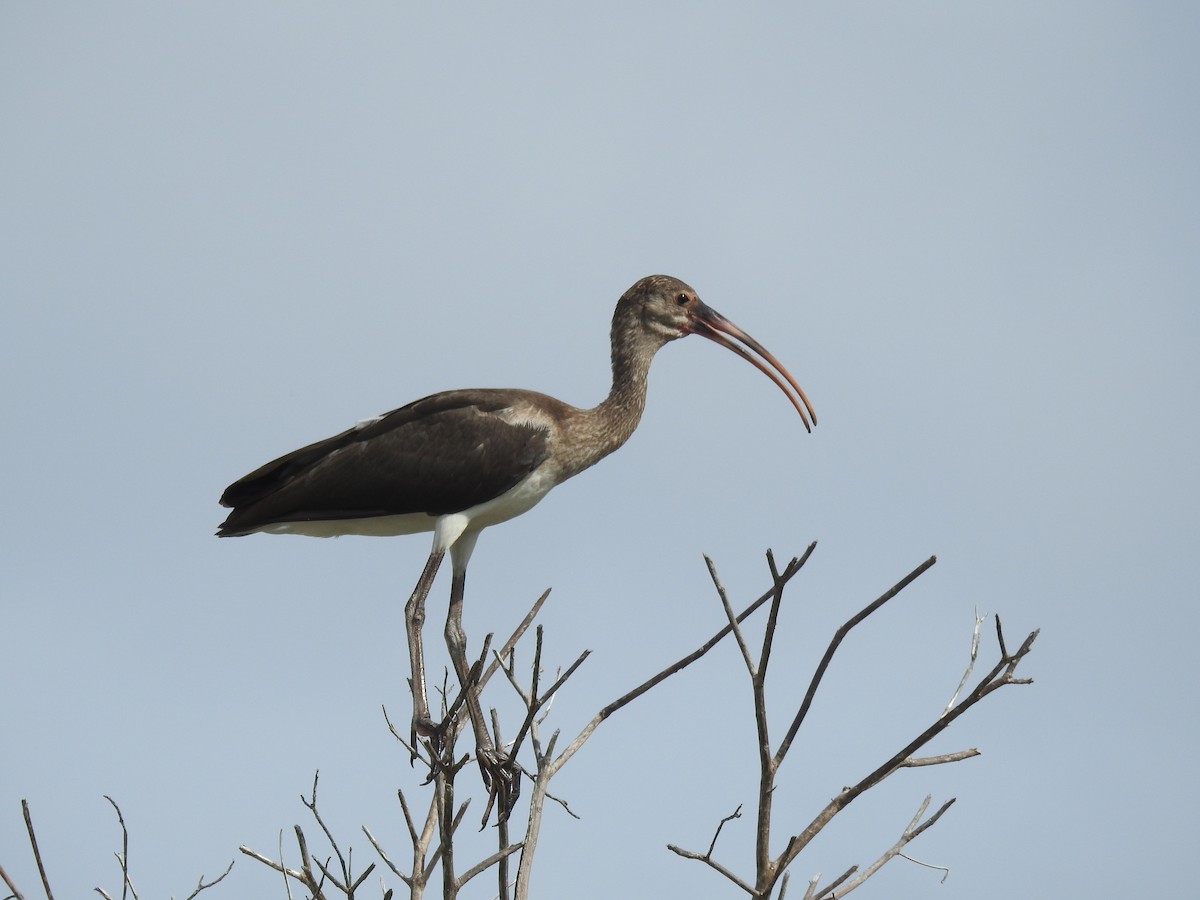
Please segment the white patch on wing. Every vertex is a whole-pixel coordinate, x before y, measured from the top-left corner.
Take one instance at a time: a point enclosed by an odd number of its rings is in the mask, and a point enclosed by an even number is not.
[[[353,427],[353,430],[361,430],[382,420],[386,416],[381,414],[376,416],[363,419],[356,422]]]
[[[525,426],[548,432],[550,423],[545,412],[529,403],[522,402],[496,411],[494,415],[506,423],[515,426]]]

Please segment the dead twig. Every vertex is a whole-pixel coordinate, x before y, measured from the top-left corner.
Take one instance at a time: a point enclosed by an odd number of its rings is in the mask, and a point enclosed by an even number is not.
[[[198,881],[197,886],[193,892],[189,894],[186,900],[192,900],[203,891],[208,889],[220,883],[231,871],[234,864],[234,860],[230,860],[229,864],[222,874],[212,881],[206,883],[202,874]]]
[[[24,900],[24,896],[4,869],[0,864],[0,880],[3,880],[11,893],[2,900]]]
[[[982,623],[986,620],[987,614],[981,615],[976,611],[970,646],[968,665],[959,683],[945,709],[943,715],[950,711],[957,701],[959,694],[968,681],[977,660],[980,642],[980,631]]]
[[[568,746],[555,760],[556,767],[561,765],[575,753],[603,721],[665,680],[686,668],[706,654],[733,631],[733,625],[726,625],[698,648],[660,671],[601,709]],[[812,542],[800,558],[792,558],[779,577],[780,583],[785,584],[800,571],[815,549],[817,542]],[[774,596],[780,586],[776,585],[762,595],[734,618],[737,623],[741,623]]]
[[[781,900],[786,888],[789,866],[814,837],[851,801],[899,769],[957,762],[980,754],[976,747],[939,755],[919,757],[913,754],[984,697],[1005,684],[1028,684],[1032,680],[1014,675],[1022,658],[1029,652],[1038,633],[1032,631],[1015,653],[1009,653],[998,617],[996,629],[1001,658],[963,700],[958,700],[978,658],[979,630],[984,617],[976,615],[969,667],[950,703],[937,719],[886,761],[832,799],[806,829],[791,837],[779,856],[771,857],[772,804],[777,773],[811,708],[815,696],[837,650],[849,633],[936,563],[932,556],[838,627],[812,675],[801,702],[782,741],[772,754],[768,728],[765,681],[774,642],[784,587],[794,572],[795,559],[782,573],[777,570],[772,553],[766,556],[773,580],[772,590],[757,602],[771,601],[757,660],[750,652],[750,643],[742,629],[711,559],[705,560],[728,623],[722,635],[733,631],[745,668],[751,680],[760,771],[755,858],[756,881],[752,884],[712,858],[720,828],[741,810],[721,821],[706,854],[667,845],[678,855],[704,862],[751,896],[767,898],[779,887]],[[880,867],[901,853],[904,846],[938,821],[955,800],[951,799],[922,822],[929,802],[927,798],[896,844],[863,871],[854,865],[821,889],[819,873],[808,882],[804,897],[813,900],[844,896],[870,878]]]
[[[21,804],[27,832],[34,857],[46,896],[47,900],[53,900],[53,895],[37,841],[28,801],[22,798]]]
[[[905,588],[936,563],[936,556],[931,556],[878,598],[858,612],[839,627],[830,642],[810,681],[808,689],[788,731],[775,754],[775,758],[777,765],[785,757],[799,729],[808,713],[820,683],[836,651],[848,633],[855,627],[901,592]]]
[[[885,762],[869,773],[853,786],[845,788],[830,802],[804,830],[790,839],[784,851],[775,862],[778,871],[786,868],[821,829],[852,801],[904,765],[913,753],[947,728],[952,722],[995,690],[1009,684],[1030,684],[1032,679],[1014,677],[1015,668],[1030,651],[1040,631],[1035,630],[1029,634],[1015,653],[1008,654],[998,623],[998,640],[1001,650],[1001,658],[968,695],[948,713],[944,713]],[[964,750],[961,754],[949,754],[948,757],[967,758],[976,754]],[[939,810],[933,821],[942,814]]]
[[[109,795],[102,795],[115,810],[122,833],[122,851],[116,855],[121,871],[122,879],[122,900],[132,893],[134,900],[137,900],[137,893],[134,889],[129,877],[128,858],[129,837],[127,828],[121,811],[117,803]],[[104,893],[96,888],[97,892]]]
[[[910,842],[937,822],[940,817],[955,803],[955,798],[949,799],[932,815],[922,823],[921,819],[931,802],[931,796],[927,795],[924,799],[917,812],[894,845],[868,866],[850,880],[844,880],[857,869],[856,867],[847,872],[843,879],[832,883],[814,894],[815,900],[820,900],[825,897],[832,897],[837,889],[837,897],[843,897],[859,887],[889,861],[897,856],[903,856],[902,849]],[[940,866],[928,866],[943,870],[948,876],[948,868]]]
[[[969,748],[964,750],[935,756],[918,758],[910,757],[900,762],[899,767],[918,767],[942,764],[960,761],[980,755],[981,751],[976,748]]]
[[[720,821],[715,832],[706,855],[711,857],[718,839],[721,831],[726,823],[733,820],[741,817],[742,804],[739,804],[736,810],[731,814]]]
[[[706,854],[701,854],[694,851],[690,851],[669,843],[666,848],[682,857],[702,862],[712,868],[749,895],[753,897],[763,896],[756,888],[744,881],[723,865]]]

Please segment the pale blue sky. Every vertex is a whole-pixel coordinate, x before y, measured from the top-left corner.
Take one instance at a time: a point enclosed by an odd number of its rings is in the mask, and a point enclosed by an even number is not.
[[[723,621],[700,557],[711,553],[736,600],[766,586],[765,548],[785,558],[821,541],[788,606],[770,694],[781,733],[832,628],[934,552],[940,563],[845,645],[779,786],[777,831],[802,828],[827,798],[890,754],[944,705],[962,672],[974,609],[1003,615],[1011,640],[1044,629],[1024,672],[1036,685],[1002,690],[929,749],[982,748],[984,756],[949,768],[906,771],[854,806],[794,867],[797,879],[867,863],[892,842],[927,792],[959,803],[909,849],[952,875],[894,862],[861,897],[1180,896],[1195,882],[1185,864],[1197,840],[1196,578],[1200,253],[1198,8],[1178,3],[607,4],[588,8],[511,5],[413,11],[409,4],[152,3],[0,5],[0,417],[5,478],[0,603],[5,682],[0,691],[0,864],[36,894],[18,803],[29,798],[59,897],[116,887],[117,830],[102,793],[119,799],[132,832],[133,871],[143,897],[180,896],[239,856],[222,897],[280,896],[275,876],[235,852],[241,842],[269,852],[304,812],[297,799],[321,769],[323,811],[364,857],[363,823],[399,851],[404,833],[393,791],[417,781],[381,722],[380,704],[404,711],[402,605],[428,551],[427,539],[213,538],[221,489],[269,458],[440,388],[521,385],[590,406],[607,391],[607,326],[616,297],[642,274],[676,274],[781,358],[809,393],[821,422],[811,436],[772,384],[732,355],[696,338],[667,347],[655,365],[647,416],[628,446],[518,520],[484,534],[474,558],[466,614],[471,637],[507,629],[547,585],[548,661],[594,652],[555,707],[555,722],[570,735],[602,705],[702,640]],[[753,797],[753,738],[740,659],[732,644],[606,724],[555,783],[582,821],[549,810],[534,887],[538,897],[736,896],[711,872],[665,851],[668,841],[702,849],[719,819]],[[717,856],[748,875],[752,826],[727,825]],[[431,599],[436,647],[447,584]]]

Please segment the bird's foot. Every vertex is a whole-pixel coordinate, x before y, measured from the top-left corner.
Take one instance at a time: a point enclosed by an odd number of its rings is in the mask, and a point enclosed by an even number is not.
[[[431,738],[440,734],[444,727],[445,723],[440,723],[434,722],[431,718],[426,715],[414,714],[412,721],[412,731],[414,739],[418,736],[426,738]]]
[[[522,769],[515,758],[503,754],[491,747],[479,747],[477,751],[477,758],[485,787],[488,791],[488,798],[482,819],[481,828],[486,826],[489,817],[494,804],[497,811],[497,822],[501,823],[507,821],[520,795]]]
[[[436,770],[437,766],[445,763],[444,755],[447,749],[444,741],[446,722],[437,723],[427,716],[415,712],[411,723],[410,740],[411,755],[410,764],[414,764],[419,757],[418,748],[423,746],[428,751],[431,767],[431,773]]]

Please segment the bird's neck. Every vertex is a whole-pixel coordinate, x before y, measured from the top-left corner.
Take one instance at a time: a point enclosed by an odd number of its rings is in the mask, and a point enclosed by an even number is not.
[[[623,339],[618,329],[614,326],[612,362],[613,382],[608,396],[596,407],[580,411],[571,424],[571,430],[575,433],[571,445],[578,449],[568,464],[572,475],[594,464],[623,445],[636,429],[645,408],[648,370],[658,344],[647,340],[637,340],[642,335],[632,332]]]

